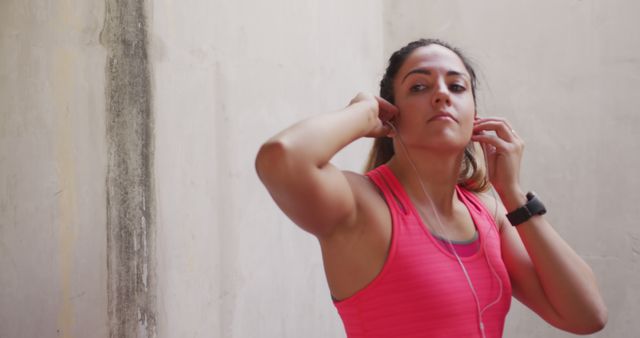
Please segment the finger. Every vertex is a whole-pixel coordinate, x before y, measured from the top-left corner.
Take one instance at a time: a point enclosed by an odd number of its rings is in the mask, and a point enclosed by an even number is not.
[[[496,149],[494,146],[487,143],[481,143],[481,146],[482,150],[487,156],[489,158],[496,154]]]
[[[500,122],[505,124],[511,132],[512,133],[514,137],[519,138],[518,134],[516,133],[514,129],[511,125],[507,120],[503,118],[493,117],[490,117],[486,118],[476,118],[474,121],[474,126],[477,125],[482,124],[485,122]]]
[[[389,120],[399,113],[399,112],[398,108],[383,98],[376,96],[376,100],[378,101],[380,114],[384,119],[385,120]]]
[[[485,120],[474,125],[474,132],[476,133],[482,131],[486,131],[491,130],[495,132],[499,137],[509,142],[513,142],[516,137],[515,132],[513,132],[509,125],[504,121],[489,121]]]
[[[376,99],[380,105],[388,109],[396,108],[395,106],[385,99],[381,97],[377,96],[375,96]]]
[[[504,118],[494,117],[486,117],[484,118],[476,118],[474,122],[476,123],[489,122],[502,122],[506,124],[510,127],[511,127],[510,123],[505,119]]]
[[[493,146],[487,143],[481,143],[480,149],[481,147],[483,154],[483,159],[484,165],[486,169],[488,177],[490,178],[492,177],[493,169],[495,166],[497,152],[496,154],[496,148]]]
[[[390,126],[385,124],[381,124],[381,125],[375,128],[371,133],[372,136],[375,137],[383,137],[388,136],[391,131],[391,127]]]
[[[496,148],[496,153],[505,153],[509,151],[509,142],[507,142],[501,138],[495,135],[487,134],[476,134],[471,137],[472,141],[480,142],[484,144],[488,144]]]

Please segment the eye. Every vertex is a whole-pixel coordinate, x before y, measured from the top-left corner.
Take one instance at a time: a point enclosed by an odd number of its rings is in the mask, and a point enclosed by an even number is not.
[[[411,92],[419,92],[427,88],[426,87],[426,86],[422,84],[417,84],[410,87],[410,89]]]
[[[463,92],[467,89],[465,87],[459,84],[455,84],[455,83],[451,85],[450,86],[450,91],[458,93]]]

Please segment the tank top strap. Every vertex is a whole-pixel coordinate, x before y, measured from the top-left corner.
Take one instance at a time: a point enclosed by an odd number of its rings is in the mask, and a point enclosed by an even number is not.
[[[456,188],[459,195],[463,197],[463,202],[467,205],[469,210],[476,214],[477,216],[486,221],[487,222],[481,222],[488,225],[498,231],[498,227],[495,220],[493,216],[479,198],[472,192],[457,185]]]
[[[370,178],[383,194],[389,206],[406,216],[410,213],[410,203],[402,192],[403,190],[396,178],[387,166],[383,164],[372,170],[365,175]]]

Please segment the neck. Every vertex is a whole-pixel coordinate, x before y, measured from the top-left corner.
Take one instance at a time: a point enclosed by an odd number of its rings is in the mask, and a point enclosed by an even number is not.
[[[448,153],[430,151],[426,149],[414,148],[407,148],[408,155],[412,159],[408,159],[404,149],[396,146],[396,153],[388,163],[389,167],[400,181],[411,198],[421,206],[428,206],[427,209],[432,209],[425,194],[430,195],[437,213],[445,217],[453,215],[456,198],[455,189],[462,163],[464,152]]]

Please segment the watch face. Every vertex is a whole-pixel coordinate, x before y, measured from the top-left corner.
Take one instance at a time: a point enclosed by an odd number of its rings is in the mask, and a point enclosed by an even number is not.
[[[533,198],[527,203],[527,207],[532,215],[542,215],[546,213],[546,209],[542,202],[535,196],[533,196]]]
[[[508,220],[515,226],[525,222],[535,215],[542,215],[546,213],[546,209],[542,202],[537,198],[533,192],[528,192],[526,195],[528,200],[525,205],[513,211],[507,215]]]

